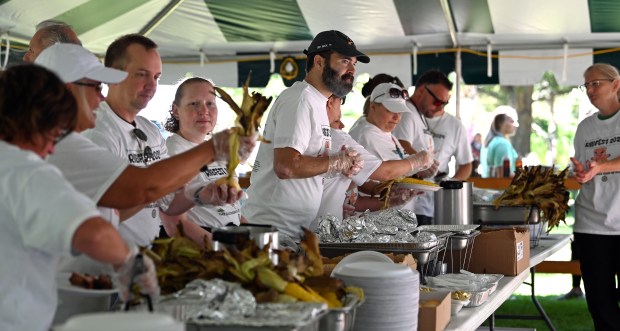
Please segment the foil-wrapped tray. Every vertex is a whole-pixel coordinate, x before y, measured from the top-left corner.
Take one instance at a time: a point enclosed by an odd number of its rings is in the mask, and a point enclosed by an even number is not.
[[[317,330],[321,318],[329,312],[325,304],[315,303],[295,302],[297,303],[265,303],[257,304],[256,310],[254,316],[243,316],[238,318],[221,320],[205,319],[192,319],[186,323],[186,331],[224,331],[236,330],[240,331],[273,330],[277,331],[300,330],[306,331]]]
[[[340,331],[351,331],[354,327],[355,316],[357,307],[363,304],[364,299],[353,293],[348,293],[344,300],[343,307],[339,308],[330,308],[326,314],[320,318],[319,325],[319,330]]]
[[[416,230],[424,231],[437,232],[451,232],[455,234],[469,234],[476,230],[480,225],[450,225],[444,224],[446,225],[427,225],[417,226]]]
[[[377,243],[368,242],[364,243],[319,243],[319,247],[322,251],[324,249],[337,250],[346,250],[347,252],[363,250],[371,250],[383,252],[388,252],[409,253],[413,251],[428,250],[433,248],[439,244],[439,239],[434,241],[422,242],[401,243],[397,242]]]

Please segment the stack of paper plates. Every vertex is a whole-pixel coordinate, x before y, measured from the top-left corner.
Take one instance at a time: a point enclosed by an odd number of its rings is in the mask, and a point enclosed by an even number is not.
[[[365,303],[357,308],[354,326],[354,330],[417,330],[419,292],[419,274],[404,265],[385,262],[369,261],[355,261],[340,266],[333,276],[343,279],[347,285],[360,287],[364,289]]]

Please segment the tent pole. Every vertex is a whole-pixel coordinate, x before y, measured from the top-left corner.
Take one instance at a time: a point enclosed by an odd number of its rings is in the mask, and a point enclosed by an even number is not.
[[[456,116],[457,118],[461,119],[460,112],[460,99],[461,93],[460,95],[461,83],[460,85],[462,74],[462,68],[461,49],[459,48],[456,53],[455,65],[456,71],[456,77],[455,82],[456,88],[455,92],[456,96],[455,106]]]

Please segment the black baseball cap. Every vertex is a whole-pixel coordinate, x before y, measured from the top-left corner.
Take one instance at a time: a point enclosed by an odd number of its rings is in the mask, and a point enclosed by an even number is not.
[[[311,54],[331,50],[347,56],[356,57],[361,63],[369,63],[370,59],[368,56],[357,50],[356,46],[352,40],[342,32],[335,30],[330,30],[321,32],[315,36],[307,50],[304,50],[304,54],[308,55]]]

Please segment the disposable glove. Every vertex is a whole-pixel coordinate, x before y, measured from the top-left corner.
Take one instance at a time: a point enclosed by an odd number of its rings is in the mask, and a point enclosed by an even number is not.
[[[189,200],[194,201],[195,205],[202,206],[208,205],[215,206],[219,206],[227,204],[232,204],[243,198],[245,194],[242,190],[238,190],[234,187],[231,187],[224,183],[219,185],[217,185],[215,181],[203,186],[189,188],[184,191],[185,197]]]
[[[430,178],[435,177],[439,169],[439,161],[437,160],[433,160],[433,164],[428,168],[424,170],[417,173],[421,178]]]
[[[355,205],[358,195],[358,191],[357,187],[354,187],[350,189],[345,193],[345,199],[343,205],[343,219],[345,219],[354,215],[356,210]]]
[[[155,266],[152,260],[147,255],[142,255],[142,269],[136,269],[135,267],[136,258],[139,252],[138,247],[132,244],[129,248],[129,252],[124,262],[120,266],[116,266],[116,276],[115,278],[121,300],[125,302],[133,299],[132,296],[130,287],[132,283],[139,285],[143,294],[148,294],[154,302],[158,296],[160,291],[157,280]]]
[[[414,174],[426,169],[433,165],[433,153],[426,151],[420,151],[420,152],[410,155],[406,158],[410,163],[411,167],[411,170],[409,174]]]
[[[363,167],[364,162],[362,158],[353,148],[342,146],[341,152],[329,156],[329,163],[328,170],[325,177],[334,177],[340,174],[350,178],[357,174]]]
[[[397,207],[405,204],[409,202],[416,196],[424,193],[423,191],[413,190],[415,189],[401,188],[393,187],[390,192],[389,199],[389,207]]]
[[[213,135],[212,139],[214,146],[215,154],[214,159],[217,161],[228,161],[230,158],[229,141],[231,132],[230,128],[217,133]],[[258,137],[258,133],[254,133],[253,135],[249,136],[239,136],[239,146],[238,153],[239,163],[243,163],[248,159],[256,145],[256,142]]]

